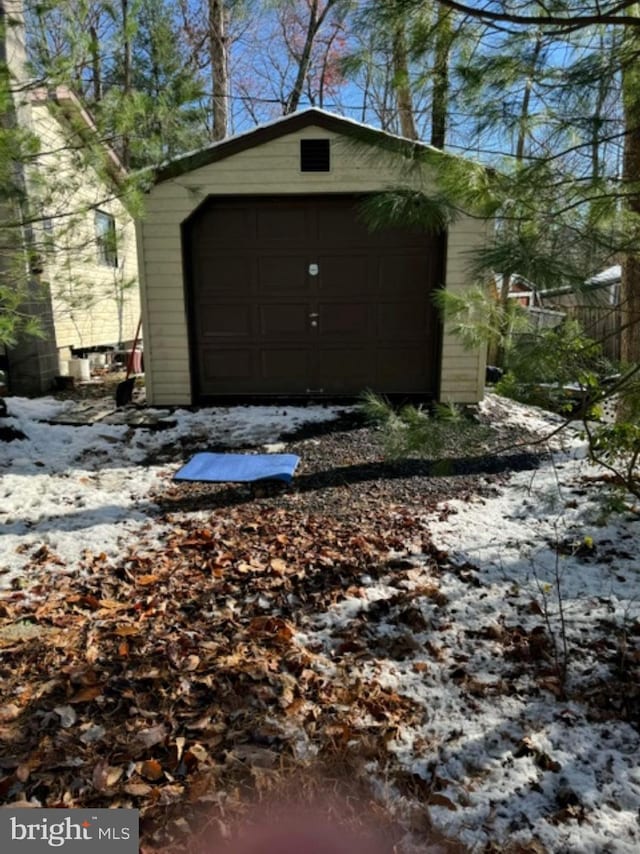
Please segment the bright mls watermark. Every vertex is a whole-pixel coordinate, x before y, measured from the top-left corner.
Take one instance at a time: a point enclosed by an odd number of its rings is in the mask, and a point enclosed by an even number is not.
[[[42,854],[56,850],[69,854],[138,854],[139,812],[134,809],[15,809],[10,807],[0,810],[0,852],[8,854]]]

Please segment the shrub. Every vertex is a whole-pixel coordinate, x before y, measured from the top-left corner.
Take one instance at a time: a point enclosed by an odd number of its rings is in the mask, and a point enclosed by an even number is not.
[[[601,345],[586,336],[577,321],[567,320],[557,327],[537,333],[528,333],[516,337],[509,353],[508,371],[496,386],[496,392],[507,397],[562,413],[568,413],[575,410],[588,410],[593,402],[603,397],[602,380],[615,371],[614,366],[603,356]]]
[[[435,404],[428,406],[406,404],[397,409],[387,399],[367,390],[361,397],[360,408],[368,421],[379,425],[382,430],[386,456],[396,459],[413,456],[434,459],[462,451],[468,453],[475,449],[487,435],[487,429],[479,425],[455,404]]]

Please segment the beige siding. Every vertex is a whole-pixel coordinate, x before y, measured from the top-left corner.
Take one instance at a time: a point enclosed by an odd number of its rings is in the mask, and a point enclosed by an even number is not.
[[[460,342],[445,325],[442,350],[440,396],[442,402],[473,403],[482,399],[484,389],[486,360],[486,347],[469,350],[464,348]],[[447,290],[456,293],[462,293],[473,284],[472,275],[469,268],[473,251],[482,247],[487,241],[490,235],[490,224],[465,215],[450,227],[448,238],[448,248],[445,279]]]
[[[308,127],[156,185],[148,194],[144,219],[138,225],[138,243],[141,262],[143,315],[144,319],[148,400],[157,405],[191,403],[187,321],[183,303],[184,284],[181,248],[181,223],[210,195],[262,195],[371,192],[402,184],[408,186],[431,186],[428,176],[414,168],[409,170],[397,156],[382,154],[376,149],[359,147],[345,137],[318,128]],[[479,352],[466,353],[450,334],[445,333],[442,358],[441,398],[457,402],[472,402],[481,399],[484,383],[484,356]],[[467,217],[451,227],[448,240],[447,287],[459,292],[469,285],[466,253],[486,239],[485,224]],[[331,172],[314,174],[299,172],[299,139],[319,137],[332,138]]]
[[[35,196],[40,199],[40,213],[51,219],[53,230],[50,236],[53,246],[48,248],[45,232],[40,232],[46,262],[43,278],[49,285],[52,296],[57,347],[91,347],[116,344],[133,338],[140,311],[135,230],[133,220],[108,183],[74,155],[64,129],[47,104],[41,101],[32,105],[34,129],[41,142],[41,152],[36,171],[30,176]],[[96,238],[95,212],[97,208],[115,219],[118,266],[109,266],[100,260]]]

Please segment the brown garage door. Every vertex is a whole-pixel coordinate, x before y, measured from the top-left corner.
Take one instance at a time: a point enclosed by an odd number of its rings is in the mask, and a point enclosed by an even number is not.
[[[195,399],[201,401],[224,394],[357,394],[367,387],[381,392],[435,394],[437,372],[438,324],[430,294],[441,278],[443,239],[401,229],[370,233],[357,217],[357,199],[349,196],[211,198],[185,225],[184,235],[188,273],[188,295]]]

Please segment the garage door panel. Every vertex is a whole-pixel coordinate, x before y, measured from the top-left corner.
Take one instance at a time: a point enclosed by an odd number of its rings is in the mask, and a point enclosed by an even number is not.
[[[309,320],[309,308],[308,304],[275,303],[267,305],[260,305],[259,310],[259,326],[261,335],[267,337],[304,337],[308,336]]]
[[[194,264],[194,277],[198,284],[198,294],[203,293],[209,296],[235,294],[240,292],[249,294],[252,290],[253,266],[251,259],[237,255],[228,256],[225,251],[225,255],[212,253],[202,254],[197,257]]]
[[[381,235],[385,246],[389,247],[414,248],[423,249],[425,242],[425,235],[418,230],[391,228],[380,230],[370,231],[360,214],[357,201],[350,205],[339,207],[335,203],[319,204],[317,223],[317,232],[319,239],[327,244],[369,247],[375,247],[380,245]]]
[[[203,349],[201,362],[202,368],[202,381],[216,391],[221,391],[226,388],[233,392],[233,386],[239,382],[245,385],[252,382],[255,371],[253,363],[253,354],[251,348],[210,348]]]
[[[386,390],[390,392],[407,392],[432,391],[429,385],[429,375],[424,347],[417,344],[413,346],[399,347],[382,346],[378,348],[376,355],[376,377],[378,390]]]
[[[242,236],[255,231],[254,217],[251,211],[244,205],[240,206],[228,205],[223,209],[214,207],[207,209],[203,216],[194,223],[192,233],[194,239],[204,246],[210,245],[224,249],[230,246],[242,246]]]
[[[312,367],[312,353],[306,347],[282,347],[274,346],[260,350],[259,357],[263,386],[275,391],[286,392],[288,388],[295,389],[295,393],[306,392],[309,387],[309,379]]]
[[[318,306],[318,333],[323,338],[339,336],[352,338],[367,339],[369,335],[370,325],[370,304],[365,302],[357,303],[349,303],[345,302],[335,303],[320,302]]]
[[[199,306],[197,321],[200,336],[202,340],[221,338],[249,337],[252,331],[251,316],[251,309],[248,303],[235,304],[216,303],[218,304],[206,303]]]
[[[268,203],[256,206],[256,238],[258,243],[265,247],[274,244],[278,245],[286,243],[293,245],[300,243],[307,244],[309,237],[308,212],[304,206],[292,201],[287,205]]]
[[[370,233],[362,220],[355,214],[353,205],[347,206],[339,206],[335,204],[326,204],[319,203],[316,224],[316,236],[319,244],[339,246],[347,245],[351,247],[368,246],[375,242],[375,237]]]
[[[378,231],[372,232],[372,236],[379,239],[377,245],[379,245],[382,238],[385,247],[392,249],[395,248],[403,251],[416,250],[423,253],[425,247],[425,243],[428,239],[425,234],[416,229],[410,229],[390,228],[383,231]]]
[[[346,346],[337,348],[321,348],[318,353],[317,382],[319,387],[326,393],[338,394],[343,393],[353,393],[355,388],[360,391],[364,389],[370,380],[372,363],[370,351],[362,347],[350,347]]]
[[[258,290],[260,294],[304,293],[310,291],[310,284],[308,272],[308,254],[291,254],[269,254],[258,258]]]
[[[431,265],[429,256],[406,253],[394,253],[385,254],[380,256],[378,266],[378,294],[382,296],[398,297],[410,294],[424,293],[425,300],[431,283],[430,269]]]
[[[364,296],[368,294],[370,289],[369,274],[369,260],[366,254],[355,255],[347,250],[340,254],[329,255],[323,254],[318,256],[319,278],[318,285],[321,296],[328,295],[343,296]]]
[[[428,332],[428,307],[422,302],[408,302],[400,303],[387,302],[376,305],[377,316],[376,329],[376,337],[382,341],[405,341],[413,339],[421,340]]]

